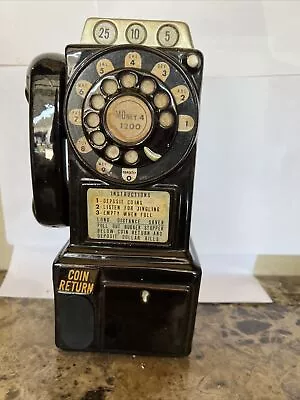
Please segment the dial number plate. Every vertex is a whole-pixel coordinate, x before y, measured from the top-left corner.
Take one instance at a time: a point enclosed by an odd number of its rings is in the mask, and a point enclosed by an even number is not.
[[[109,181],[131,184],[139,184],[152,181],[171,171],[187,156],[195,141],[198,116],[198,100],[195,88],[179,64],[158,50],[145,48],[140,48],[138,52],[133,44],[119,48],[108,48],[99,53],[93,55],[78,68],[69,85],[66,98],[67,115],[66,122],[68,135],[75,150],[85,165]],[[92,82],[90,86],[82,82]],[[83,143],[83,136],[87,141]]]
[[[105,119],[108,129],[113,138],[125,145],[134,145],[145,139],[150,132],[152,125],[152,118],[150,109],[144,101],[137,97],[126,95],[119,97],[108,106]]]

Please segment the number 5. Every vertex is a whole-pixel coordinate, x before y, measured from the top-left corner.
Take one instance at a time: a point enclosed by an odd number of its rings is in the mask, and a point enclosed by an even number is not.
[[[110,33],[109,28],[105,28],[105,34],[104,35],[105,39],[109,39],[110,35]]]

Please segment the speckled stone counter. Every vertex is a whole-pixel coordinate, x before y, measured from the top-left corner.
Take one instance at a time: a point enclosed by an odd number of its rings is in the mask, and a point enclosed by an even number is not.
[[[199,305],[192,354],[187,358],[180,359],[62,352],[54,347],[53,316],[53,302],[46,300],[12,299],[0,298],[0,400],[22,399],[27,400],[57,400],[61,399],[86,400],[167,399],[191,400],[195,399],[214,400],[295,400],[300,399],[300,306],[295,297],[293,301],[285,301],[275,304],[253,306],[249,305]],[[280,288],[280,284],[265,279],[264,284],[273,290],[273,296]],[[298,290],[297,284],[293,289]],[[289,297],[285,293],[285,300]]]

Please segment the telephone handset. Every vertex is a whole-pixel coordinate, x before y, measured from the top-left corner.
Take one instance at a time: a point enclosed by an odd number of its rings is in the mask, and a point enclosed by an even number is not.
[[[30,142],[33,194],[33,211],[36,218],[41,224],[55,226],[68,225],[68,197],[66,177],[65,150],[65,145],[66,137],[64,129],[63,114],[63,107],[62,107],[65,85],[65,62],[63,56],[50,54],[38,57],[29,66],[27,75],[26,96],[29,103],[29,120]]]
[[[30,138],[34,212],[38,221],[47,225],[70,225],[70,241],[58,255],[53,265],[53,275],[55,302],[56,345],[64,349],[180,355],[188,354],[191,346],[201,275],[201,269],[190,247],[190,226],[199,106],[203,66],[203,55],[193,47],[188,25],[177,21],[133,21],[129,20],[89,18],[86,22],[80,44],[67,46],[64,57],[49,54],[35,59],[28,70],[26,90],[30,107]]]

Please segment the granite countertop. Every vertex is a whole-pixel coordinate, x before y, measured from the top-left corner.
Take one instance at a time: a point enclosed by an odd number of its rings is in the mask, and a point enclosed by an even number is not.
[[[300,280],[292,279],[264,279],[263,283],[277,303],[266,305],[199,305],[192,354],[186,358],[164,358],[67,352],[60,351],[54,346],[53,304],[51,300],[16,299],[0,298],[0,400],[22,399],[27,400],[57,400],[61,399],[84,400],[125,400],[144,399],[159,400],[169,399],[192,400],[196,399],[215,400],[300,400]]]

